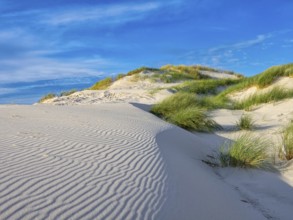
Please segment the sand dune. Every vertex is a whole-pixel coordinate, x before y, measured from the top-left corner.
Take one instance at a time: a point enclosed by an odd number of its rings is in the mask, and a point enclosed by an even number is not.
[[[205,142],[198,136],[164,122],[152,115],[129,104],[102,104],[87,106],[50,106],[46,105],[28,106],[0,106],[0,113],[1,124],[0,129],[0,180],[0,219],[169,219],[266,219],[263,214],[251,204],[242,201],[242,196],[234,189],[222,181],[209,166],[201,162],[210,151],[209,144]]]

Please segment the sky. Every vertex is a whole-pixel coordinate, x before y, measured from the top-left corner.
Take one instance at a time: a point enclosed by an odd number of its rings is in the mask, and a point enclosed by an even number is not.
[[[155,1],[131,0],[25,0],[0,0],[0,103],[10,103],[29,104],[35,102],[44,94],[50,92],[58,92],[73,88],[80,89],[87,88],[96,81],[104,77],[126,72],[142,66],[157,67],[168,64],[205,65],[217,68],[234,71],[249,76],[259,73],[271,66],[293,62],[293,0],[159,0]]]

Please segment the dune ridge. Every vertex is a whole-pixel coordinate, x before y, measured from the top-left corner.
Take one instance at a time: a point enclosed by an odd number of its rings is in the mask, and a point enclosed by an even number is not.
[[[156,123],[149,122],[146,127],[140,125],[135,117],[129,115],[124,121],[118,116],[108,115],[108,111],[102,111],[101,117],[106,117],[106,121],[99,118],[95,121],[93,117],[95,113],[94,108],[87,112],[86,120],[75,115],[68,114],[61,109],[47,109],[43,108],[33,109],[27,106],[17,119],[11,117],[5,120],[7,127],[12,122],[18,126],[17,131],[2,134],[4,126],[1,126],[1,133],[4,137],[1,143],[1,178],[0,193],[1,219],[120,219],[155,219],[157,212],[164,202],[166,186],[166,175],[162,158],[154,138],[154,134],[167,126],[156,126]],[[49,116],[59,115],[57,120]],[[35,116],[29,116],[32,109]],[[147,121],[149,117],[145,117],[142,121]],[[26,131],[27,127],[30,122],[30,129]],[[19,108],[13,107],[17,113]],[[82,124],[81,128],[77,124]]]
[[[102,104],[85,106],[50,106],[46,105],[26,106],[1,106],[0,149],[1,164],[0,175],[0,219],[143,219],[229,219],[265,219],[262,213],[249,204],[241,202],[241,197],[233,188],[229,187],[219,179],[208,166],[201,161],[210,150],[209,145],[196,136],[180,128],[171,125],[129,104]]]

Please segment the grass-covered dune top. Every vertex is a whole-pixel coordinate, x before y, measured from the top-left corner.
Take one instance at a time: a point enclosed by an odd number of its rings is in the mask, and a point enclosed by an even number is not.
[[[270,85],[275,82],[278,78],[283,77],[293,77],[293,63],[289,63],[289,64],[274,66],[269,68],[263,72],[252,77],[244,78],[236,85],[231,87],[223,92],[221,95],[225,95],[238,91],[249,88],[253,86],[255,86],[259,88],[264,88]]]
[[[138,68],[131,71],[125,74],[118,74],[116,78],[108,77],[104,79],[99,81],[89,88],[91,90],[102,90],[106,89],[114,82],[126,76],[134,76],[133,81],[142,80],[148,79],[154,82],[171,83],[196,80],[209,79],[210,77],[201,73],[201,71],[208,71],[222,73],[231,74],[235,73],[231,71],[224,71],[204,66],[196,65],[197,66],[175,65],[166,65],[159,68],[143,67]],[[149,72],[152,74],[148,75],[139,76],[139,73]],[[228,79],[224,84],[233,84]],[[235,74],[240,78],[243,76]],[[209,89],[211,88],[206,88]]]
[[[71,89],[73,90],[63,91],[59,94],[60,95],[53,93],[48,93],[48,94],[43,96],[43,97],[37,102],[42,103],[47,100],[58,97],[68,96],[78,91],[75,89]]]
[[[236,84],[240,81],[239,80],[231,79],[207,79],[205,80],[197,80],[184,82],[182,85],[176,87],[177,90],[180,91],[191,93],[202,94],[215,94],[217,93],[219,88],[222,87],[230,86],[231,85]]]
[[[112,84],[113,80],[111,77],[108,77],[104,79],[99,81],[93,85],[93,86],[88,89],[92,90],[102,90],[106,89]]]

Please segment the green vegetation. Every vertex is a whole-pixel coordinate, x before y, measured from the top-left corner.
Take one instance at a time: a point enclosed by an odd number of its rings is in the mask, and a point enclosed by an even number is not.
[[[218,158],[220,162],[223,167],[231,166],[232,167],[251,168],[272,169],[272,163],[271,159],[267,153],[267,148],[269,147],[268,143],[260,138],[255,137],[248,133],[241,136],[234,142],[229,143],[222,146],[219,153]]]
[[[237,127],[241,130],[253,130],[255,126],[254,123],[254,122],[251,116],[249,115],[243,114],[245,115],[242,115],[239,121],[238,123],[237,121]]]
[[[290,160],[293,159],[293,122],[290,123],[290,124],[286,126],[283,132],[283,145],[280,150],[279,154],[282,159]]]
[[[185,93],[178,93],[174,95],[153,106],[151,112],[160,117],[168,121],[188,130],[201,131],[211,131],[215,129],[219,129],[221,127],[217,123],[210,119],[209,118],[205,110],[197,106],[196,96],[191,94]]]
[[[171,65],[166,65],[161,67],[161,70],[170,71],[176,72],[180,74],[187,74],[194,77],[194,79],[199,79],[208,78],[205,76],[201,75],[198,69],[193,66],[177,65],[179,66]]]
[[[134,70],[128,72],[127,75],[128,76],[134,75],[139,73],[143,71],[159,72],[161,71],[160,69],[145,67],[141,67],[139,68],[138,68]]]
[[[250,97],[240,102],[235,103],[235,108],[238,109],[243,109],[250,110],[251,107],[260,104],[267,103],[275,101],[279,101],[288,98],[292,98],[293,96],[293,90],[285,90],[278,87],[276,87],[272,89],[272,90],[265,93],[257,94],[253,95]]]
[[[229,86],[235,84],[239,82],[239,80],[227,79],[206,79],[204,80],[198,80],[190,81],[186,82],[181,85],[176,87],[177,90],[179,91],[191,93],[202,94],[216,94],[218,91],[220,87],[224,87]]]
[[[203,109],[196,107],[190,107],[185,109],[181,109],[168,117],[168,120],[172,123],[185,129],[193,131],[207,132],[211,132],[216,129],[221,129],[221,126],[214,121],[210,119],[209,118],[206,111]]]
[[[61,92],[60,94],[61,98],[63,96],[68,96],[78,91],[75,89],[71,89],[73,90],[65,91]]]
[[[289,77],[293,76],[293,63],[289,64],[276,66],[274,66],[266,70],[262,73],[253,77],[253,80],[256,85],[260,88],[263,88],[267,86],[272,84],[274,81],[280,77]]]
[[[116,81],[125,77],[127,75],[125,74],[118,74],[115,79],[115,81]]]
[[[46,100],[51,99],[57,97],[57,95],[52,93],[50,93],[46,95],[41,98],[38,102],[41,103],[45,101]]]
[[[172,83],[188,80],[192,80],[196,79],[196,76],[187,74],[185,73],[180,73],[172,71],[165,71],[167,72],[160,73],[156,73],[150,76],[150,79],[155,82]]]
[[[113,80],[111,77],[108,77],[104,79],[100,81],[99,81],[90,88],[88,89],[93,90],[102,90],[106,89],[112,84]]]
[[[154,95],[160,91],[166,88],[155,88],[150,90],[149,89],[149,94],[153,96]]]
[[[289,63],[291,64],[280,65],[278,66],[274,66],[255,76],[241,79],[238,84],[227,89],[227,90],[223,91],[221,95],[224,96],[231,93],[243,90],[243,89],[247,89],[253,86],[257,86],[258,88],[262,88],[266,87],[270,85],[277,79],[280,77],[292,77],[293,75],[293,63]]]

